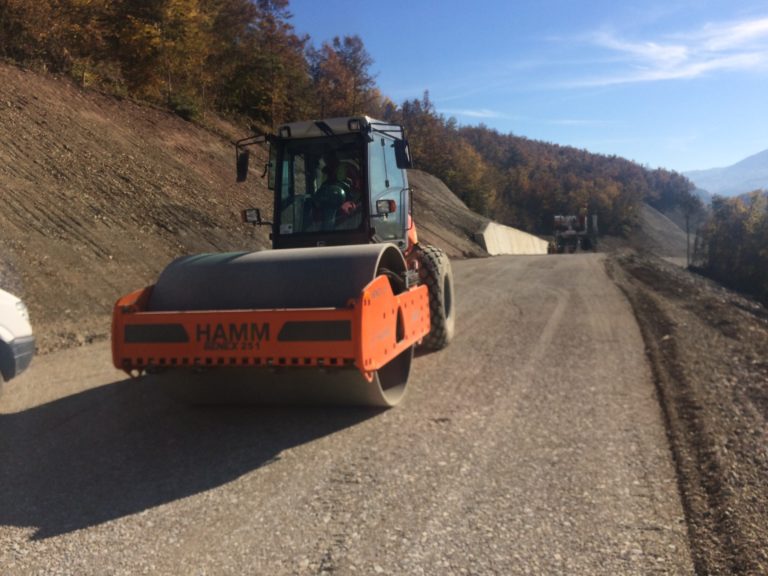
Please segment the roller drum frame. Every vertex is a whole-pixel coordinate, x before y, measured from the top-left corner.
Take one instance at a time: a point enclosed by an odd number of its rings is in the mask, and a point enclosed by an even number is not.
[[[351,404],[384,407],[395,406],[405,394],[414,346],[429,330],[429,305],[426,286],[403,291],[385,279],[385,274],[403,275],[406,265],[401,252],[392,244],[340,246],[242,253],[204,254],[177,259],[167,266],[153,286],[118,300],[113,321],[113,356],[115,365],[131,373],[144,373],[159,384],[202,401],[238,401]]]
[[[144,377],[177,398],[195,404],[234,404],[238,403],[312,405],[342,405],[387,408],[397,405],[404,398],[413,355],[412,346],[375,373],[372,380],[368,380],[355,368],[260,368],[180,369],[148,374]]]

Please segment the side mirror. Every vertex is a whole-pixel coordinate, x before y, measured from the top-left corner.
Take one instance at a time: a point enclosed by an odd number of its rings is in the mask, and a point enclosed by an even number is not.
[[[241,212],[242,221],[249,224],[261,226],[263,225],[272,226],[274,222],[263,220],[259,208],[249,208],[245,209]]]
[[[236,164],[237,178],[237,182],[243,182],[247,180],[249,165],[250,151],[246,149],[238,149]]]
[[[394,145],[396,164],[399,169],[408,169],[412,168],[412,164],[409,147],[407,140],[395,140]]]

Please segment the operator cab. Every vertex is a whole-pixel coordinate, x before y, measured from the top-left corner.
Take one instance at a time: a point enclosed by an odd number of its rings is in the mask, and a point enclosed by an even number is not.
[[[247,171],[247,146],[265,140],[270,143],[269,186],[274,192],[274,222],[262,222],[257,210],[246,220],[251,222],[271,225],[273,248],[282,248],[391,242],[404,250],[407,244],[410,199],[406,170],[411,165],[402,126],[380,122],[367,117],[354,117],[286,124],[280,127],[276,136],[251,138],[238,142],[238,180],[243,180]]]

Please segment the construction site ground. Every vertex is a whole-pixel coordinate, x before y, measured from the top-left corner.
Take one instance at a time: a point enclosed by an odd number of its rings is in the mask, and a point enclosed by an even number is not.
[[[165,264],[177,255],[206,251],[262,249],[269,245],[267,232],[240,224],[240,208],[270,205],[269,191],[259,183],[245,189],[234,184],[234,152],[229,142],[248,130],[208,118],[207,129],[147,106],[87,91],[69,82],[0,63],[0,287],[21,295],[29,305],[40,348],[28,373],[8,384],[0,403],[0,566],[15,566],[9,574],[65,573],[79,552],[103,565],[78,563],[78,573],[95,573],[106,564],[112,573],[172,573],[157,540],[147,564],[130,564],[126,542],[109,564],[107,545],[162,532],[166,549],[184,552],[174,520],[206,509],[213,527],[243,506],[245,482],[289,484],[297,469],[284,467],[290,460],[309,476],[311,464],[328,485],[309,485],[318,491],[308,513],[313,521],[330,526],[321,547],[272,573],[353,573],[355,554],[374,550],[356,545],[362,535],[342,512],[354,497],[400,508],[390,497],[372,497],[364,490],[383,486],[365,468],[394,480],[353,443],[364,442],[371,417],[356,411],[309,414],[310,428],[300,422],[306,413],[259,413],[263,423],[255,426],[245,411],[209,414],[167,407],[157,414],[152,391],[129,385],[101,368],[108,360],[109,314],[117,296],[151,283]],[[561,271],[600,266],[622,291],[638,322],[649,373],[663,425],[656,450],[668,450],[685,529],[676,549],[688,555],[696,574],[768,574],[768,391],[768,314],[763,307],[682,268],[684,234],[661,216],[649,210],[632,239],[600,242],[603,255],[552,256],[551,263],[573,258]],[[424,388],[410,399],[418,421],[408,418],[408,405],[379,418],[385,432],[411,421],[397,439],[412,446],[385,444],[404,479],[422,473],[438,482],[446,465],[453,475],[471,474],[474,455],[464,452],[462,435],[504,391],[501,379],[478,397],[458,391],[452,407],[450,393],[427,403]],[[49,466],[38,459],[56,455],[66,437],[25,437],[22,452],[13,440],[26,431],[67,430],[82,457],[92,440],[97,448],[84,462],[91,468],[124,470],[138,445],[131,428],[72,428],[91,417],[109,427],[110,415],[93,407],[116,400],[162,441],[178,442],[180,471],[203,465],[195,449],[214,458],[219,451],[199,427],[208,426],[233,441],[234,460],[217,459],[208,476],[199,470],[185,480],[155,452],[149,452],[150,479],[128,475],[156,495],[141,493],[111,473],[100,476],[69,466],[67,457],[57,455]],[[661,553],[654,535],[640,555],[656,549],[657,564],[635,563],[633,549],[609,538],[579,562],[547,550],[520,550],[528,564],[487,560],[507,552],[488,548],[475,565],[445,566],[441,573],[488,573],[516,565],[538,574],[600,566],[601,553],[615,573],[687,573],[681,554]],[[470,212],[436,178],[414,171],[416,217],[422,238],[444,248],[457,260],[485,256],[471,238],[486,220]],[[466,530],[487,531],[526,528],[513,514],[553,513],[532,543],[546,543],[551,522],[571,522],[561,512],[577,505],[565,500],[557,510],[522,505],[494,519],[492,506],[448,480],[445,497],[458,498],[449,512],[467,516],[470,504],[482,512]],[[402,552],[422,536],[403,526],[389,526],[381,548]],[[465,334],[513,332],[509,325],[479,323],[468,308],[458,327]],[[508,294],[497,305],[518,306],[515,283],[526,280],[525,267],[514,266],[502,285]],[[412,573],[441,559],[439,549],[426,547],[425,558],[403,556],[400,573]],[[254,454],[230,432],[240,425],[252,441],[265,436],[275,441]],[[450,531],[435,515],[413,521],[446,542]],[[339,435],[349,457],[323,459],[334,447],[326,437],[350,426],[356,431]],[[504,363],[500,353],[487,353],[477,341],[469,352],[482,365]],[[441,361],[434,354],[417,360],[417,371],[439,377]],[[679,536],[671,509],[668,524],[646,523],[644,530]],[[491,495],[501,492],[506,467],[494,481],[471,485]],[[500,443],[526,431],[513,427],[496,438],[497,457],[506,454]],[[456,449],[429,461],[429,440]],[[358,503],[355,513],[390,520],[393,516]],[[463,290],[480,290],[485,280],[478,272]],[[561,475],[578,461],[565,457],[553,470]],[[71,373],[54,376],[63,367],[80,372],[86,391]],[[276,535],[271,535],[276,554],[290,552]],[[82,491],[92,494],[84,509],[74,504]],[[574,453],[556,440],[551,455]],[[172,504],[180,516],[153,516]],[[516,378],[501,364],[493,378]],[[370,570],[396,573],[384,563],[371,563]],[[229,561],[253,549],[233,547]],[[232,484],[222,501],[213,488]],[[24,491],[17,478],[33,481],[34,490]],[[521,397],[531,401],[537,389],[525,387]],[[474,554],[473,550],[454,549],[451,558]],[[506,492],[524,500],[526,495],[512,485]],[[547,274],[547,257],[537,257],[542,274]],[[456,363],[471,378],[474,364]],[[476,446],[478,457],[492,457],[481,445]],[[269,492],[287,507],[290,497]],[[55,473],[64,473],[62,488],[57,488]],[[418,454],[435,469],[419,467]],[[567,534],[568,525],[558,524],[557,534]],[[482,442],[484,436],[468,434],[472,442]],[[487,546],[504,543],[488,537]],[[284,542],[300,542],[295,533]],[[277,566],[262,558],[265,569]],[[322,452],[307,452],[310,443]]]

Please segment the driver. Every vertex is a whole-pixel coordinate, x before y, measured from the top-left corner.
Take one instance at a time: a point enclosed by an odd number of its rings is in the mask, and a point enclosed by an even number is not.
[[[349,216],[361,208],[362,179],[357,164],[353,161],[343,162],[339,167],[338,172],[339,180],[346,186],[349,193],[339,209],[344,215]]]
[[[361,209],[362,205],[361,196],[363,181],[358,163],[352,159],[339,160],[335,152],[331,152],[324,156],[324,166],[322,170],[326,177],[316,194],[316,210],[314,214],[314,219],[323,230],[336,229],[355,229],[361,224]]]

